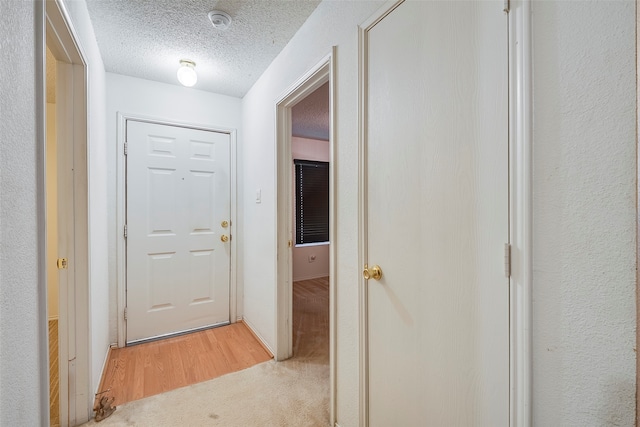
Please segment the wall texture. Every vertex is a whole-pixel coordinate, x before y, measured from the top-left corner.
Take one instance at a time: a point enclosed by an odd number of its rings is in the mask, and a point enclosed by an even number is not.
[[[633,2],[533,2],[534,62],[534,199],[533,414],[535,426],[559,425],[570,426],[633,425],[635,382],[635,149],[635,18]],[[357,344],[358,314],[354,309],[358,302],[357,227],[357,26],[381,5],[370,2],[337,3],[323,2],[243,100],[245,135],[245,185],[248,190],[245,202],[245,258],[257,260],[253,267],[265,273],[251,278],[245,269],[245,315],[272,346],[275,339],[275,188],[274,161],[275,150],[273,104],[285,89],[329,51],[330,45],[337,45],[337,234],[336,248],[337,258],[337,421],[343,427],[359,425]],[[263,202],[256,205],[251,198],[254,188],[262,188]]]
[[[634,426],[635,401],[636,253],[635,12],[634,2],[558,1],[554,2],[533,2],[534,90],[534,173],[533,380],[533,415],[535,426]]]
[[[584,2],[535,2],[533,7],[534,57],[534,354],[534,425],[593,426],[633,425],[635,382],[635,125],[635,19],[633,2]],[[275,249],[275,179],[274,102],[294,81],[337,45],[337,175],[340,185],[336,196],[339,240],[337,249],[338,421],[342,427],[358,426],[357,313],[352,309],[356,303],[359,268],[357,262],[357,25],[375,11],[382,2],[323,2],[243,100],[242,109],[245,148],[240,154],[247,194],[244,209],[245,235],[244,255],[253,262],[245,267],[245,314],[270,344],[274,344]],[[0,48],[12,61],[0,62],[0,136],[0,304],[0,425],[39,425],[41,420],[40,365],[47,351],[39,346],[45,316],[38,286],[37,206],[34,65],[34,2],[0,0]],[[101,186],[111,186],[113,168],[102,183],[100,155],[106,151],[110,165],[114,165],[113,138],[102,147],[94,145],[104,128],[100,121],[100,63],[92,65],[91,138],[90,156],[91,182],[90,218],[92,231],[104,225],[97,209],[112,210],[112,198],[97,200]],[[92,281],[105,270],[104,234],[91,234]],[[93,310],[106,289],[92,284],[92,328],[105,323],[103,314]],[[263,203],[258,205],[252,201],[253,188],[262,188]],[[93,335],[94,348],[104,345]],[[108,123],[116,122],[109,112]]]
[[[357,25],[365,20],[384,3],[377,1],[355,2],[340,2],[326,1],[321,3],[303,26],[243,99],[244,144],[244,183],[245,187],[244,210],[245,236],[243,240],[245,259],[252,261],[245,264],[245,318],[271,346],[275,346],[276,246],[274,225],[276,210],[275,185],[275,102],[292,84],[331,52],[331,46],[337,46],[336,73],[337,96],[336,103],[336,178],[338,183],[335,201],[337,210],[336,233],[337,328],[337,343],[339,350],[337,358],[337,420],[342,427],[358,426],[358,315],[357,308],[360,267],[358,263],[358,146],[358,51]],[[256,188],[262,188],[262,204],[256,204],[252,197]]]
[[[241,127],[241,100],[230,96],[220,95],[189,88],[130,77],[111,73],[106,73],[107,94],[106,101],[107,138],[106,165],[108,171],[107,202],[105,213],[108,217],[109,253],[109,270],[108,274],[110,286],[109,295],[109,339],[111,343],[117,343],[117,270],[116,247],[121,235],[116,229],[117,215],[116,206],[116,156],[123,153],[116,153],[117,143],[117,113],[134,114],[180,122],[224,127],[238,130],[237,137],[238,159],[242,150]],[[242,316],[242,270],[239,266],[238,289],[238,314]],[[239,242],[242,234],[241,211],[239,211],[239,223],[233,232]],[[242,164],[238,161],[238,178],[241,178]],[[240,200],[241,185],[237,196]]]
[[[40,391],[43,364],[47,359],[47,349],[42,345],[46,332],[46,305],[43,273],[41,282],[38,276],[44,253],[39,252],[38,233],[43,231],[38,222],[40,205],[37,196],[38,186],[38,152],[43,153],[44,147],[36,147],[44,141],[37,141],[36,128],[38,124],[34,107],[36,98],[35,82],[36,50],[35,26],[36,2],[1,0],[0,5],[0,52],[11,61],[0,61],[0,136],[2,140],[0,149],[0,426],[38,426],[47,416],[42,410],[48,405]]]

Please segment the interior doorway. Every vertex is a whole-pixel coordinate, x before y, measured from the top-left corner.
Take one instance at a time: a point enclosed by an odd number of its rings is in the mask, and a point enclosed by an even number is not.
[[[298,308],[311,301],[306,309],[313,311],[325,311],[325,320],[328,337],[328,350],[330,426],[335,423],[335,318],[334,297],[335,293],[334,230],[334,188],[335,182],[333,172],[334,152],[333,121],[334,108],[333,51],[291,86],[276,104],[277,158],[276,162],[277,180],[277,245],[276,310],[277,314],[275,360],[284,360],[296,355],[294,344],[301,342],[294,336],[305,316],[299,311],[294,312],[297,300],[301,303]],[[326,234],[311,244],[307,244],[301,239],[300,218],[296,219],[296,212],[294,198],[296,191],[296,174],[303,173],[305,168],[325,168],[328,183],[326,208],[328,220],[327,229],[320,232]],[[325,98],[326,107],[322,114],[326,116],[323,137],[316,135],[299,135],[295,128],[293,109],[305,107],[305,103],[317,104],[319,97]],[[322,317],[314,317],[318,326],[323,322]],[[296,284],[296,279],[302,279],[311,278]],[[308,159],[295,158],[300,157],[302,152]],[[323,299],[328,301],[328,305],[321,303]],[[297,124],[302,120],[297,116]]]
[[[47,88],[46,95],[46,186],[47,260],[47,296],[49,351],[49,415],[51,427],[60,426],[59,365],[59,287],[57,262],[58,246],[58,207],[57,184],[56,97],[56,74],[57,62],[50,49],[47,46],[46,63]]]
[[[236,243],[231,239],[236,222],[234,217],[235,177],[232,171],[232,155],[235,151],[235,132],[129,117],[126,121],[125,132],[126,156],[126,218],[124,240],[126,247],[126,286],[122,290],[126,295],[126,341],[128,345],[232,323],[235,319],[235,283],[231,281],[232,261]]]
[[[86,63],[72,28],[65,6],[58,1],[46,1],[46,32],[43,44],[48,51],[46,65],[55,74],[43,77],[45,87],[55,91],[55,103],[46,102],[42,107],[47,113],[46,140],[47,157],[45,168],[47,184],[45,189],[47,249],[47,279],[48,311],[51,320],[56,320],[47,337],[47,348],[50,343],[51,362],[57,355],[58,367],[49,370],[58,374],[57,386],[51,387],[53,392],[50,397],[50,420],[52,425],[73,426],[88,421],[92,413],[93,399],[89,376],[89,283],[88,266],[89,262],[87,124],[87,92]],[[57,333],[57,349],[54,347]]]
[[[295,231],[292,251],[293,303],[293,357],[317,358],[320,363],[328,363],[329,337],[329,294],[330,266],[329,211],[329,169],[330,165],[329,124],[329,83],[328,81],[291,108],[291,138],[293,194],[293,227]]]

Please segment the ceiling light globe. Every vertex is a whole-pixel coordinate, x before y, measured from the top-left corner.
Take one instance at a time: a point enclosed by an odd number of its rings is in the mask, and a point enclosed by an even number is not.
[[[191,87],[195,85],[197,81],[197,75],[194,68],[195,67],[195,63],[191,61],[184,61],[180,61],[181,65],[177,72],[177,76],[178,80],[182,85],[187,87]]]

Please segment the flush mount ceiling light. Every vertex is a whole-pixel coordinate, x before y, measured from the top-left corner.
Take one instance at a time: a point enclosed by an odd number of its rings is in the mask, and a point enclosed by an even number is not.
[[[226,30],[230,25],[232,20],[230,16],[226,13],[218,10],[213,10],[208,13],[208,17],[214,27],[219,30]]]
[[[180,67],[177,72],[177,78],[181,84],[187,87],[191,87],[195,85],[197,81],[197,75],[195,71],[195,62],[188,60],[180,60]]]

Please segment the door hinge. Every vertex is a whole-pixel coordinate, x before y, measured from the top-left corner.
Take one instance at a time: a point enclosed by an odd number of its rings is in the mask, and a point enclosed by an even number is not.
[[[504,6],[503,10],[505,13],[509,13],[510,11],[510,0],[504,0]]]
[[[291,248],[293,247],[293,242],[294,241],[290,240],[288,242],[288,247]]]
[[[128,233],[128,229],[127,225],[124,225],[124,234],[123,232],[124,238],[127,238]]]
[[[128,144],[126,141],[124,144],[124,155],[127,155],[128,153]]]
[[[68,260],[65,258],[58,258],[57,261],[57,268],[60,269],[67,269],[68,267]]]
[[[124,310],[124,320],[127,320],[127,307],[125,307]]]
[[[505,243],[504,248],[504,261],[505,275],[508,279],[511,275],[511,245],[507,243]]]

